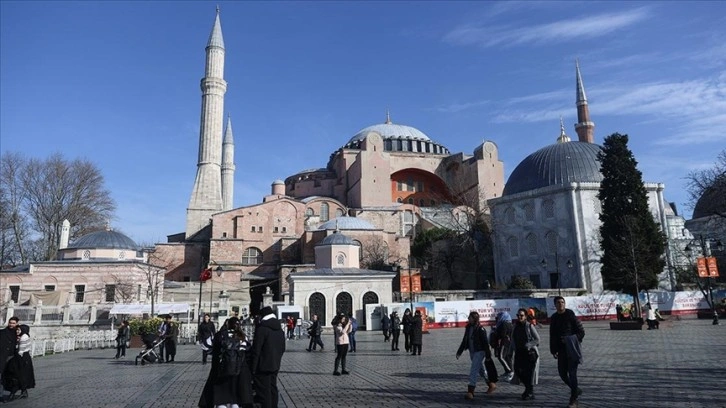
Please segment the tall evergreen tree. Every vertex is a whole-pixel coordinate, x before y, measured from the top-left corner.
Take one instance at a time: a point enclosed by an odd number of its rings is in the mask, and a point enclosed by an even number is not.
[[[666,245],[666,239],[649,209],[647,193],[642,178],[642,174],[637,168],[637,162],[628,147],[628,136],[615,133],[605,139],[602,151],[598,154],[603,178],[598,196],[602,205],[600,235],[602,273],[604,288],[634,294],[637,303],[637,291],[651,289],[657,287],[658,277],[665,265],[664,253]]]

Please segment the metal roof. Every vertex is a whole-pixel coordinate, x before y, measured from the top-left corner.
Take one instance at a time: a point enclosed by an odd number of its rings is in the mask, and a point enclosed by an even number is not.
[[[99,231],[87,234],[76,240],[67,247],[70,249],[82,249],[86,248],[93,249],[120,249],[139,250],[140,248],[132,239],[122,233],[110,230],[105,231]]]
[[[375,132],[380,134],[384,139],[393,138],[407,138],[417,140],[432,141],[429,137],[421,131],[413,127],[390,123],[384,123],[382,124],[372,125],[361,130],[352,137],[348,142],[349,143],[357,141],[362,141],[369,132]]]
[[[375,226],[366,220],[354,217],[342,216],[330,220],[322,224],[318,228],[318,230],[337,230],[335,229],[344,230],[378,230]]]
[[[602,150],[599,145],[583,142],[573,141],[564,143],[558,143],[547,146],[529,155],[514,169],[504,188],[503,195],[510,195],[554,185],[564,185],[574,182],[601,182],[603,178],[600,169],[600,165],[596,155]]]

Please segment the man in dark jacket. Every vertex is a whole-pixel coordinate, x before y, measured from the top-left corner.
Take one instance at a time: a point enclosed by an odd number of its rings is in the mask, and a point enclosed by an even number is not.
[[[309,346],[306,350],[309,352],[315,350],[319,344],[321,351],[325,348],[321,338],[322,327],[317,315],[312,315],[312,324],[308,330],[310,337],[310,341]]]
[[[276,317],[271,307],[267,306],[262,309],[260,313],[261,318],[256,327],[251,352],[252,370],[256,402],[264,408],[278,407],[278,399],[277,376],[280,368],[282,356],[285,351],[285,336],[280,322]]]
[[[384,336],[384,342],[390,341],[389,340],[390,336],[390,319],[386,313],[382,311],[381,328],[382,331]]]
[[[578,386],[577,375],[577,370],[578,366],[581,361],[581,356],[579,345],[582,341],[585,335],[584,329],[580,321],[578,320],[573,311],[565,307],[565,298],[558,296],[553,299],[557,311],[550,317],[550,351],[554,358],[558,360],[558,371],[561,378],[570,388],[570,394],[569,408],[575,408],[578,406],[577,399],[582,392]]]
[[[210,314],[204,314],[203,321],[199,324],[197,334],[197,340],[203,347],[203,356],[202,363],[205,364],[207,363],[208,355],[212,352],[211,345],[211,340],[214,336],[216,332],[216,329],[214,324],[211,320]]]
[[[0,331],[0,401],[4,402],[9,398],[9,394],[2,388],[2,374],[8,361],[14,356],[17,342],[17,326],[19,321],[18,317],[13,316],[9,319],[7,327],[1,330]]]

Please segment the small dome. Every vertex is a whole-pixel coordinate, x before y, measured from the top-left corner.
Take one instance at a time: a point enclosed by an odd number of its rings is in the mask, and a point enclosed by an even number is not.
[[[413,127],[390,123],[386,123],[382,124],[379,124],[367,127],[361,130],[350,139],[347,144],[358,141],[362,141],[369,132],[375,132],[380,134],[383,139],[398,138],[410,139],[426,141],[432,141],[429,137],[421,131]]]
[[[504,188],[503,195],[510,195],[554,185],[563,185],[573,182],[601,182],[603,178],[600,169],[600,164],[596,157],[602,148],[598,145],[584,142],[574,141],[572,142],[558,143],[547,146],[533,153],[524,159],[514,170],[510,176]]]
[[[284,185],[284,182],[282,180],[278,179],[274,180],[272,184],[275,185]]]
[[[365,220],[354,217],[345,216],[332,219],[322,224],[318,228],[318,230],[337,230],[335,229],[344,230],[376,230],[377,228],[369,222]]]
[[[713,215],[726,213],[726,198],[724,198],[724,193],[726,190],[726,176],[717,178],[713,185],[705,190],[697,202],[694,208],[692,219],[695,219],[712,216]]]
[[[110,230],[105,231],[98,231],[87,234],[81,237],[68,246],[69,249],[83,249],[87,248],[92,249],[125,249],[137,251],[140,247],[130,238],[122,233]]]
[[[332,245],[358,245],[356,242],[347,236],[340,233],[336,231],[332,234],[326,237],[315,246]]]

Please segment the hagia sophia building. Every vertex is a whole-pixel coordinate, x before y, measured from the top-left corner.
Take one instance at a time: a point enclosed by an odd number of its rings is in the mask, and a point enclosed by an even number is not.
[[[228,87],[224,75],[226,52],[218,9],[206,47],[205,75],[201,82],[202,104],[197,169],[186,214],[186,231],[168,236],[168,243],[158,243],[146,256],[134,252],[133,262],[144,262],[164,270],[166,281],[194,284],[205,267],[213,270],[213,285],[234,311],[256,312],[263,294],[269,287],[277,300],[302,306],[306,311],[347,309],[359,313],[367,303],[390,301],[395,273],[360,269],[360,260],[374,250],[383,250],[387,262],[409,268],[410,250],[415,235],[431,227],[450,227],[456,217],[470,208],[490,214],[492,232],[495,285],[503,288],[514,276],[525,275],[540,289],[574,288],[593,293],[603,292],[598,235],[600,205],[596,195],[602,178],[596,157],[601,147],[594,143],[595,125],[590,115],[579,63],[576,67],[577,140],[571,140],[561,123],[559,135],[553,131],[552,142],[529,155],[516,166],[506,183],[497,144],[486,140],[470,153],[451,153],[444,144],[413,127],[397,123],[387,114],[383,123],[374,124],[341,139],[341,147],[332,153],[324,167],[304,170],[272,183],[270,191],[259,203],[243,207],[233,207],[235,141],[230,117],[225,118],[224,97]],[[651,212],[672,243],[689,239],[682,219],[665,199],[663,183],[646,183]],[[62,274],[63,252],[79,255],[66,258],[69,263],[88,261],[73,242],[66,246],[47,274]],[[171,294],[180,302],[188,291],[189,303],[197,300],[191,289],[175,291],[165,287],[165,300]],[[661,277],[662,288],[675,288],[674,271],[665,270]],[[23,286],[43,285],[44,277],[29,278],[18,271]],[[129,253],[140,249],[129,245],[108,249]],[[463,284],[474,289],[474,276]],[[144,291],[131,301],[144,302]],[[305,281],[306,291],[294,293]],[[475,197],[463,205],[460,197]],[[71,278],[68,285],[79,285]]]

